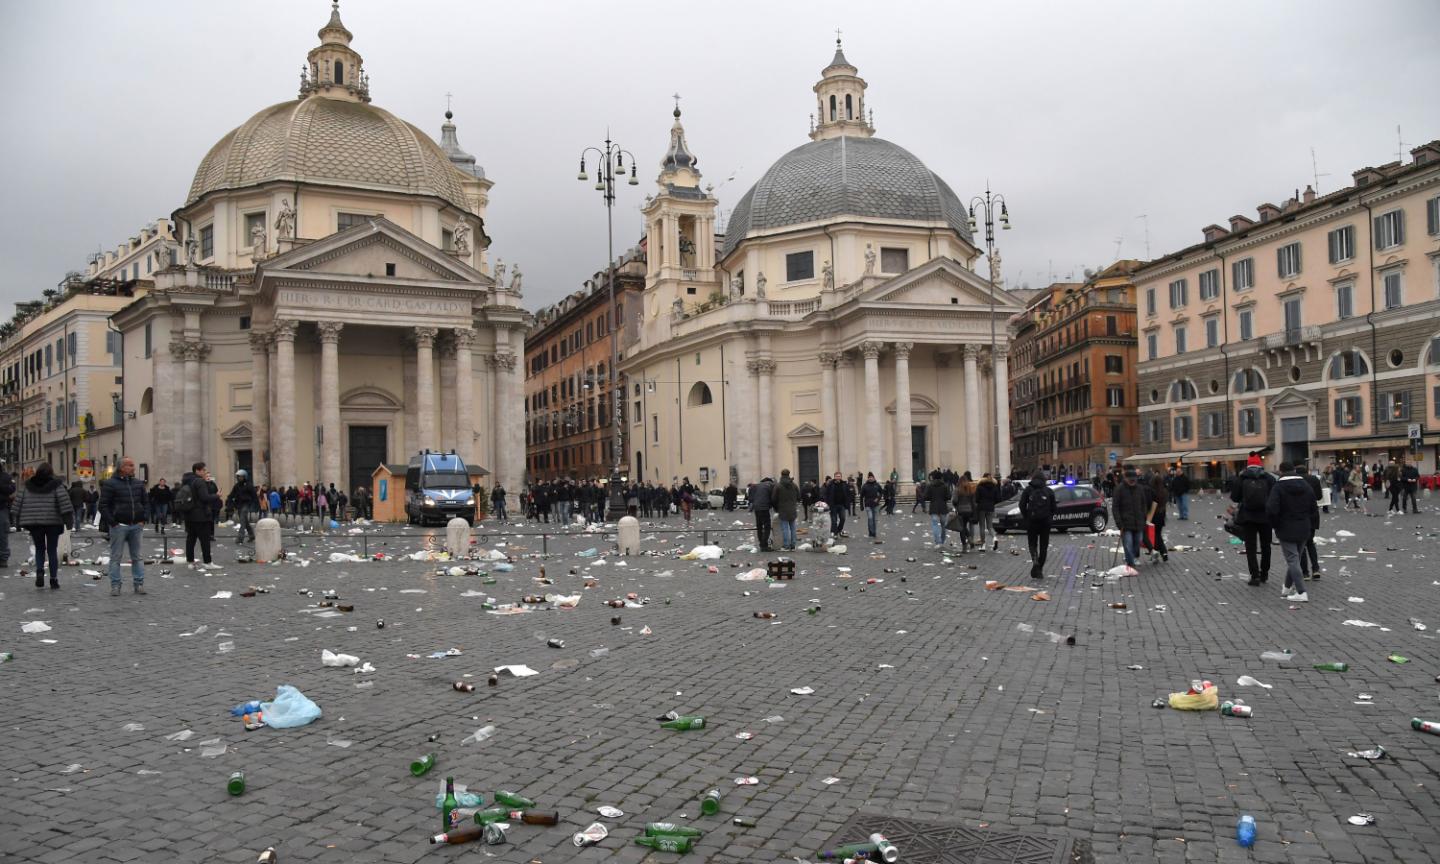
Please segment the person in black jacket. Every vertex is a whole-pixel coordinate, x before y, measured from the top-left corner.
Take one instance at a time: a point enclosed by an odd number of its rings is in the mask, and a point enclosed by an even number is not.
[[[1000,487],[990,473],[986,471],[977,485],[975,498],[976,516],[979,527],[979,548],[984,551],[987,532],[992,542],[992,551],[998,551],[998,538],[994,529],[994,514],[996,506],[1000,500]]]
[[[226,507],[231,510],[238,525],[237,544],[246,543],[247,532],[251,543],[255,538],[254,529],[250,521],[260,505],[255,487],[249,480],[248,472],[239,468],[236,472],[234,485],[226,500]]]
[[[8,568],[10,552],[10,505],[16,489],[13,479],[6,469],[4,460],[0,460],[0,569]]]
[[[148,497],[150,508],[150,516],[152,523],[159,532],[164,534],[171,515],[170,510],[174,495],[173,490],[167,484],[165,478],[160,478],[156,485],[149,490]]]
[[[1318,553],[1314,539],[1321,523],[1318,509],[1312,521],[1312,532],[1306,543],[1306,555],[1302,557],[1301,563],[1305,578],[1309,580],[1320,580],[1320,569],[1318,561]],[[1310,471],[1305,464],[1296,464],[1296,472],[1306,480],[1315,496],[1317,501],[1323,501],[1324,489],[1322,478]]]
[[[747,497],[748,503],[754,516],[757,535],[757,545],[761,552],[770,551],[771,527],[771,512],[773,508],[773,494],[774,484],[772,478],[766,477],[752,486]]]
[[[832,537],[844,537],[843,529],[846,522],[848,486],[841,473],[837,471],[831,480],[826,483],[822,491],[822,496],[829,509]]]
[[[144,567],[141,549],[148,497],[144,483],[135,476],[135,461],[126,456],[120,461],[116,474],[102,483],[98,506],[104,524],[108,526],[110,555],[109,572],[112,596],[120,595],[122,587],[121,559],[128,546],[132,569],[132,587],[135,593],[144,595]]]
[[[212,491],[209,473],[204,462],[196,462],[182,478],[182,484],[188,488],[191,499],[190,506],[181,514],[184,520],[186,533],[185,546],[186,562],[195,567],[195,545],[199,542],[202,554],[201,569],[214,569],[211,552],[214,527],[214,513],[219,504],[218,496]]]
[[[1175,500],[1178,511],[1178,520],[1187,521],[1189,517],[1189,496],[1192,486],[1187,472],[1183,469],[1176,471],[1169,485],[1169,496]]]
[[[1279,540],[1287,566],[1286,583],[1281,596],[1287,597],[1293,602],[1306,602],[1309,598],[1304,586],[1301,560],[1306,554],[1305,545],[1313,534],[1312,526],[1318,518],[1318,505],[1317,498],[1304,477],[1294,470],[1294,466],[1287,462],[1280,465],[1282,477],[1271,485],[1266,505],[1266,514]]]
[[[12,503],[12,519],[20,528],[29,530],[34,547],[36,567],[35,587],[44,587],[44,576],[47,557],[50,563],[50,587],[57,590],[60,586],[58,576],[59,561],[57,548],[59,538],[65,530],[73,525],[74,515],[70,498],[61,481],[55,477],[51,464],[46,462],[39,465]]]
[[[1031,579],[1043,579],[1043,569],[1047,557],[1052,518],[1057,507],[1054,492],[1046,484],[1044,472],[1036,471],[1020,496],[1019,511],[1025,522],[1028,546],[1032,560]]]
[[[1274,477],[1264,470],[1259,454],[1252,454],[1245,470],[1234,479],[1230,499],[1237,505],[1234,520],[1241,530],[1250,578],[1248,584],[1253,587],[1267,582],[1270,568],[1272,543],[1271,524],[1267,511],[1270,492],[1276,481]],[[1257,547],[1260,554],[1258,567],[1256,557]]]
[[[1112,499],[1112,517],[1116,528],[1120,530],[1126,565],[1133,567],[1138,563],[1142,537],[1144,533],[1150,504],[1150,496],[1147,490],[1139,484],[1136,469],[1126,466],[1123,482],[1116,487]]]
[[[936,470],[931,472],[930,479],[925,488],[924,496],[931,521],[932,539],[937,549],[944,549],[946,540],[946,518],[949,514],[950,486],[944,480],[940,471]]]
[[[868,473],[865,481],[861,489],[861,503],[866,512],[867,520],[867,533],[870,539],[877,539],[877,518],[879,509],[883,502],[884,491],[877,481],[873,473]]]

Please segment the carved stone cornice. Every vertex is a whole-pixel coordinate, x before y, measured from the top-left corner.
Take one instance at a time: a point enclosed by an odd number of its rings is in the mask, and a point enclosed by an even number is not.
[[[893,346],[897,359],[908,359],[911,352],[914,346],[914,342],[895,342]]]
[[[299,323],[298,321],[291,319],[277,319],[274,323],[272,333],[272,337],[275,342],[294,342]]]
[[[340,340],[340,335],[344,326],[343,322],[331,321],[323,321],[316,324],[319,340],[323,344],[338,344]]]
[[[417,347],[422,348],[433,348],[438,331],[435,327],[414,327],[414,334]]]
[[[859,347],[863,356],[867,361],[877,359],[883,350],[883,344],[879,342],[871,341],[862,342]]]

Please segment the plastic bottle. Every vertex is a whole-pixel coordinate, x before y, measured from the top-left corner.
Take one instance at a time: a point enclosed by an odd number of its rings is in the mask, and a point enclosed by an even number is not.
[[[653,822],[645,825],[645,836],[666,836],[701,837],[703,832],[699,829],[667,822]]]
[[[410,764],[410,773],[416,777],[422,776],[435,766],[437,759],[437,754],[432,752],[414,761]]]
[[[537,806],[536,802],[520,795],[516,793],[504,790],[499,790],[494,793],[494,801],[499,804],[518,809],[533,808]]]
[[[719,788],[713,788],[704,795],[701,801],[701,810],[704,815],[713,815],[719,812],[722,793]]]
[[[1256,834],[1256,823],[1254,817],[1249,814],[1245,814],[1240,819],[1237,825],[1237,842],[1240,846],[1248,848],[1254,845]]]
[[[230,795],[234,796],[238,796],[244,793],[246,786],[245,776],[243,771],[236,771],[231,773],[227,782],[227,789]]]
[[[678,853],[687,853],[691,851],[694,838],[682,836],[643,836],[635,838],[634,842],[638,845],[644,846],[659,851]]]
[[[686,731],[687,730],[696,730],[705,728],[705,717],[694,715],[685,715],[661,724],[662,728]]]
[[[1314,668],[1321,671],[1345,672],[1348,671],[1348,664],[1341,662],[1329,662],[1325,663],[1314,664]]]
[[[1412,729],[1436,735],[1440,735],[1440,722],[1434,721],[1429,721],[1418,718],[1412,718],[1411,723]]]
[[[442,802],[442,827],[448,831],[453,825],[452,814],[458,805],[455,793],[453,776],[447,776],[445,782],[445,796]]]

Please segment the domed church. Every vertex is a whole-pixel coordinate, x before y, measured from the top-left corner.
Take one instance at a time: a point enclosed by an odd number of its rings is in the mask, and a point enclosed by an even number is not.
[[[485,213],[491,183],[472,155],[463,150],[447,110],[440,143],[371,102],[370,78],[335,5],[301,71],[298,98],[265,108],[222,137],[201,160],[183,205],[173,213],[181,248],[170,251],[171,266],[154,275],[154,288],[113,317],[123,338],[127,453],[146,466],[149,480],[176,480],[195,460],[206,460],[217,476],[248,468],[256,482],[289,485],[317,481],[349,490],[371,483],[371,472],[382,462],[403,462],[419,449],[457,450],[469,464],[490,468],[507,487],[520,488],[524,450],[521,412],[502,408],[520,403],[525,314],[518,270],[508,286],[487,271]]]
[[[913,480],[936,466],[1009,473],[1006,320],[1024,307],[973,271],[978,256],[965,206],[949,185],[906,149],[876,136],[862,80],[837,41],[834,56],[813,88],[816,101],[810,140],[779,158],[735,204],[722,236],[716,233],[717,201],[702,184],[699,161],[686,140],[678,106],[654,195],[645,202],[647,281],[632,344],[621,367],[629,376],[628,456],[635,479],[666,482],[687,475],[693,482],[746,484],[789,468],[803,482],[839,471]],[[998,420],[998,448],[991,444]]]

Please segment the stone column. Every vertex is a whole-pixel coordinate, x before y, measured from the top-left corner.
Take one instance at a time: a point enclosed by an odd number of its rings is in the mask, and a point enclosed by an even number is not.
[[[980,469],[982,457],[980,421],[983,410],[983,399],[980,389],[977,363],[979,352],[978,346],[967,344],[963,346],[963,368],[965,399],[966,464],[956,472],[961,474],[965,470],[976,471]]]
[[[180,356],[184,361],[183,382],[182,450],[187,463],[204,459],[203,423],[205,410],[204,397],[202,361],[209,352],[211,346],[196,340],[179,342]],[[172,342],[172,355],[177,345]]]
[[[181,475],[177,473],[182,459],[176,437],[178,430],[176,421],[182,409],[178,398],[175,375],[177,355],[156,346],[153,355],[155,362],[155,378],[153,398],[153,411],[157,418],[168,418],[169,422],[158,422],[153,424],[155,431],[155,476],[177,481]]]
[[[454,438],[456,451],[467,463],[475,457],[475,429],[473,405],[474,401],[475,381],[473,370],[473,349],[476,332],[471,328],[457,328],[452,331],[452,342],[455,352],[455,373],[457,381],[455,392],[455,427]]]
[[[417,390],[417,370],[414,334],[407,332],[402,333],[401,339],[402,365],[402,385],[404,406],[403,413],[404,430],[403,437],[404,447],[402,461],[408,464],[408,459],[418,451],[418,416],[416,396]]]
[[[756,377],[744,355],[745,344],[743,340],[736,340],[734,353],[728,356],[727,362],[730,367],[728,376],[733,389],[727,396],[726,408],[737,416],[743,416],[756,402]],[[748,484],[758,481],[757,433],[755,423],[733,423],[733,434],[730,439],[730,464],[734,464],[737,474],[737,486],[742,489],[747,488]],[[646,443],[643,450],[651,455],[646,457],[647,468],[656,456]],[[649,435],[649,419],[647,415],[645,422],[646,435]]]
[[[883,346],[879,342],[865,342],[860,346],[864,359],[866,451],[866,464],[858,467],[861,473],[869,471],[883,471],[883,455],[881,414],[882,414],[878,360]]]
[[[496,458],[497,446],[493,429],[493,420],[496,402],[496,372],[493,352],[482,352],[477,358],[480,364],[480,402],[477,413],[481,420],[476,429],[476,433],[480,440],[476,455],[482,466],[493,473],[496,469]],[[491,482],[496,478],[492,477]]]
[[[297,481],[296,468],[296,394],[294,344],[298,322],[291,320],[276,320],[273,335],[276,348],[276,392],[272,444],[275,455],[273,483],[293,486]]]
[[[448,338],[444,338],[439,342],[438,349],[440,360],[439,385],[439,399],[440,419],[439,434],[440,448],[447,451],[457,447],[455,432],[456,428],[456,401],[457,377],[455,364],[456,354],[456,345]]]
[[[774,454],[773,403],[773,374],[776,364],[771,358],[761,358],[749,362],[748,366],[757,378],[756,414],[759,438],[758,451],[758,479],[774,476],[775,466]]]
[[[415,327],[414,331],[416,344],[416,366],[417,372],[415,397],[417,408],[417,450],[436,449],[440,444],[436,434],[434,365],[433,350],[437,329],[430,327]]]
[[[838,469],[839,463],[838,443],[839,441],[835,391],[836,383],[835,367],[841,355],[836,352],[820,352],[819,357],[821,369],[821,402],[823,433],[820,469],[822,476],[828,476]]]
[[[492,418],[492,423],[496,444],[496,465],[491,469],[497,477],[502,478],[507,491],[519,489],[523,477],[524,443],[517,449],[510,431],[512,425],[523,421],[523,408],[516,407],[519,403],[519,393],[514,386],[515,378],[513,371],[518,364],[516,356],[508,351],[495,353],[493,361],[496,371],[496,403]]]
[[[249,335],[252,354],[252,447],[253,483],[258,487],[269,482],[270,437],[269,356],[271,336],[267,330],[252,330]]]
[[[910,399],[909,357],[914,343],[897,341],[894,345],[895,357],[895,437],[894,450],[895,470],[902,481],[911,480],[911,431],[912,419]]]
[[[839,464],[831,465],[831,473],[838,469],[848,475],[858,466],[859,455],[857,446],[859,438],[853,370],[854,366],[853,359],[847,352],[841,352],[836,367],[838,412],[837,425],[839,457]]]
[[[337,487],[343,489],[348,485],[341,476],[342,454],[344,447],[341,430],[338,355],[338,345],[343,324],[339,322],[324,321],[317,324],[321,347],[320,389],[321,393],[320,415],[322,431],[321,464],[320,482],[325,483],[335,483]]]
[[[1011,469],[1008,388],[1008,357],[1001,351],[993,358],[996,413],[995,421],[998,426],[998,451],[995,455],[994,464],[997,468],[999,477],[1008,476]]]

